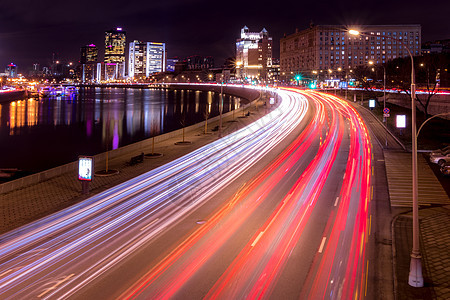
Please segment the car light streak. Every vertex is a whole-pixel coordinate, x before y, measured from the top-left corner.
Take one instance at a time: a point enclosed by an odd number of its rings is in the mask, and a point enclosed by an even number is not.
[[[54,278],[71,271],[75,274],[47,293],[45,297],[68,297],[121,261],[164,230],[175,224],[196,207],[209,199],[262,158],[300,124],[306,113],[308,106],[306,99],[292,96],[289,92],[279,91],[282,100],[278,108],[251,125],[165,165],[93,197],[82,203],[2,236],[3,242],[0,248],[1,270],[13,270],[0,278],[0,292],[7,297],[21,298],[39,295],[39,288],[28,283],[37,282],[36,278]],[[45,248],[39,258],[17,254],[34,252],[33,247]],[[158,219],[158,225],[141,231],[151,216]],[[55,239],[47,239],[48,236],[57,237],[57,241],[65,241],[54,244]]]
[[[209,299],[252,298],[262,298],[269,297],[279,276],[287,262],[290,254],[297,243],[328,177],[344,135],[344,117],[350,119],[350,150],[340,195],[334,202],[337,212],[331,214],[325,229],[326,236],[322,240],[314,265],[317,273],[312,272],[306,281],[311,283],[312,288],[303,292],[301,298],[309,299],[324,298],[357,298],[364,294],[364,282],[367,282],[367,270],[364,274],[365,247],[367,236],[367,219],[370,184],[371,152],[366,127],[354,109],[340,99],[317,93],[306,94],[316,101],[315,105],[319,108],[325,104],[329,107],[331,113],[318,109],[319,118],[315,119],[308,130],[321,141],[318,153],[266,221],[255,233],[205,297]],[[279,160],[267,168],[272,172],[264,172],[245,188],[245,192],[238,195],[229,202],[234,204],[228,205],[212,217],[206,226],[198,230],[185,240],[182,245],[164,259],[139,282],[122,296],[130,299],[151,297],[165,299],[173,297],[206,264],[211,260],[215,252],[225,245],[244,222],[256,209],[256,203],[263,202],[270,192],[291,170],[304,153],[289,150],[280,155],[284,160]],[[217,225],[224,218],[223,224]]]
[[[190,256],[188,260],[193,263],[190,265],[184,265],[178,268],[173,273],[178,275],[171,288],[167,286],[162,287],[158,289],[165,294],[158,297],[169,297],[202,265],[198,262],[206,262],[215,252],[219,248],[236,232],[246,219],[257,207],[261,201],[261,197],[266,197],[269,191],[275,187],[284,176],[284,169],[280,166],[282,163],[286,165],[293,165],[304,153],[309,147],[317,134],[318,128],[317,123],[324,120],[320,118],[321,112],[315,115],[314,121],[309,124],[307,128],[280,156],[246,187],[238,194],[226,205],[215,214],[208,219],[208,223],[190,236],[173,252],[160,262],[162,263],[149,271],[142,281],[138,283],[123,295],[121,298],[135,298],[139,296],[143,290],[152,285],[155,280],[165,272],[178,260],[199,242],[202,238],[208,234],[211,239],[205,242],[205,244],[197,254],[197,257]],[[257,189],[256,193],[253,197],[260,200],[256,201],[248,200],[245,205],[240,202],[248,196],[257,187],[265,181],[267,177],[273,173],[271,180],[266,182],[264,185]],[[217,234],[210,234],[217,225],[217,224],[228,215],[228,221],[219,227],[227,229]],[[238,204],[244,208],[238,211],[232,211]],[[322,112],[324,107],[318,107]]]
[[[328,243],[320,260],[316,260],[314,268],[318,268],[316,275],[311,274],[304,285],[312,285],[311,289],[301,295],[302,298],[308,298],[321,299],[325,298],[334,299],[360,298],[363,294],[364,282],[364,268],[368,213],[368,203],[370,199],[371,149],[366,127],[357,113],[351,106],[346,105],[352,123],[350,151],[340,197],[341,202],[336,216],[331,216],[328,222],[337,224],[337,226],[327,226],[330,230]],[[330,96],[325,97],[331,101],[342,103],[341,99]]]
[[[301,292],[301,299],[340,299],[363,298],[367,290],[368,264],[365,252],[371,225],[369,202],[372,198],[371,177],[373,173],[371,146],[367,129],[357,111],[343,100],[326,94],[292,89],[276,90],[281,98],[280,106],[253,124],[156,169],[137,177],[70,208],[2,236],[3,241],[0,248],[0,292],[6,299],[29,298],[68,298],[103,275],[154,239],[183,220],[189,213],[211,199],[283,141],[305,119],[308,109],[314,112],[301,134],[256,176],[237,191],[232,198],[220,205],[196,227],[170,249],[163,259],[148,267],[144,276],[119,297],[128,299],[143,298],[166,299],[179,296],[181,291],[219,257],[222,250],[229,249],[235,254],[219,270],[202,296],[208,299],[257,298],[270,298],[290,260],[293,252],[302,240],[305,229],[320,201],[328,201],[330,213],[314,249],[312,265]],[[325,187],[331,180],[331,174],[339,174],[340,190],[332,198],[323,196]],[[344,174],[331,171],[341,150],[347,157]],[[241,242],[231,249],[233,240],[244,228],[245,232]],[[270,210],[262,216],[258,215],[266,204],[271,202]],[[257,226],[247,227],[248,221],[256,219]],[[304,160],[308,153],[313,159]]]

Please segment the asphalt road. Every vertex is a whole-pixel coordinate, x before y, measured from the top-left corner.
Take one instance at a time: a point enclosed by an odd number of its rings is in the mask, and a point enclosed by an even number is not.
[[[25,228],[0,237],[0,292],[4,298],[77,298],[84,299],[117,298],[165,298],[186,299],[213,298],[229,299],[246,298],[325,298],[338,299],[363,298],[367,291],[368,265],[366,247],[370,231],[369,203],[373,193],[371,185],[372,155],[367,129],[353,108],[342,100],[318,93],[279,91],[281,103],[277,109],[252,125],[166,165],[93,197],[87,201]]]

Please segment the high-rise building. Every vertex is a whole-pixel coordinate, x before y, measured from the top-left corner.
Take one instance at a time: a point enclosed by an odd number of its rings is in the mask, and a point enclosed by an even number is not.
[[[260,32],[249,32],[248,26],[244,26],[241,30],[241,37],[236,42],[236,74],[237,78],[243,79],[258,78],[263,80],[267,80],[268,70],[272,64],[272,37],[269,36],[268,32],[265,28]]]
[[[104,58],[105,63],[120,63],[125,62],[125,52],[126,36],[126,32],[121,29],[123,28],[118,28],[115,30],[110,30],[105,32],[105,60]]]
[[[80,48],[80,65],[79,72],[81,72],[81,81],[84,83],[90,82],[94,82],[95,80],[96,68],[98,60],[98,48],[94,44],[90,44]]]
[[[80,62],[81,64],[92,63],[97,63],[98,59],[98,48],[93,44],[89,44],[91,45],[88,45],[81,47],[80,51],[81,53]]]
[[[17,66],[13,63],[9,63],[11,64],[7,65],[6,70],[5,70],[8,77],[15,78],[17,77]]]
[[[114,30],[110,30],[105,32],[105,59],[104,57],[105,66],[105,80],[114,80],[123,79],[125,76],[125,55],[126,33],[122,28],[118,28]]]
[[[129,77],[148,77],[155,73],[164,72],[166,67],[166,54],[165,43],[145,42],[138,41],[134,41],[129,44],[129,51],[128,74]]]
[[[146,65],[147,47],[147,43],[135,40],[129,44],[129,49],[128,72],[128,77],[146,77]]]
[[[308,29],[296,32],[281,39],[280,44],[280,67],[281,77],[287,80],[299,73],[314,77],[320,74],[335,74],[336,69],[343,73],[350,72],[356,66],[366,65],[371,61],[377,65],[396,58],[409,56],[406,46],[414,56],[421,54],[421,25],[374,25],[360,26],[356,27],[362,34],[356,36],[349,33],[347,27],[336,25],[311,25]]]
[[[166,54],[165,43],[147,42],[147,54],[146,61],[147,59],[146,75],[147,77],[154,73],[164,72],[166,67]]]

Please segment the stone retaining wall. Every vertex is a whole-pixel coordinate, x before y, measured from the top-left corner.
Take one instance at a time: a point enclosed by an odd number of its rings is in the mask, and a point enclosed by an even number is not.
[[[431,99],[428,108],[428,113],[431,115],[437,115],[435,114],[450,112],[450,95],[434,95]],[[407,108],[411,109],[411,99],[408,95],[402,94],[398,94],[386,93],[386,102],[390,103]],[[422,101],[426,101],[426,95],[419,94],[418,96]],[[417,105],[417,109],[423,112],[423,109],[419,102]],[[441,117],[450,120],[450,115],[445,116]],[[381,103],[383,101],[383,97],[379,97],[378,99]]]

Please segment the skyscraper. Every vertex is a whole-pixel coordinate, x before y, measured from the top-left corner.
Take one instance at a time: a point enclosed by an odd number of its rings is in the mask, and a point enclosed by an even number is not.
[[[129,44],[129,49],[128,72],[128,77],[143,77],[147,76],[146,73],[146,60],[147,52],[146,54],[147,47],[147,43],[135,40]]]
[[[148,42],[134,41],[129,44],[129,51],[128,74],[129,77],[148,77],[152,74],[165,71],[166,61],[166,54],[165,43]]]
[[[123,79],[125,76],[125,55],[126,33],[122,28],[118,28],[115,30],[111,30],[105,32],[105,72],[104,72],[106,80],[114,80]]]
[[[148,42],[147,45],[146,69],[146,74],[147,78],[151,74],[165,71],[166,59],[166,54],[165,43]]]
[[[89,44],[91,45],[84,46],[80,48],[81,55],[80,59],[81,69],[80,68],[81,74],[81,79],[83,83],[95,81],[96,74],[96,70],[98,58],[98,48],[93,44]]]
[[[13,78],[17,77],[17,67],[14,63],[10,63],[6,68],[6,72],[7,76]]]
[[[81,47],[80,51],[81,53],[80,62],[81,64],[92,63],[96,63],[98,59],[98,48],[93,44],[89,44],[91,45],[88,45]]]
[[[268,32],[264,27],[261,32],[249,32],[249,27],[245,26],[241,30],[241,37],[236,42],[236,77],[243,79],[248,79],[252,78],[267,79],[268,70],[272,64],[272,37],[269,37]]]
[[[123,28],[118,28],[115,30],[110,30],[105,32],[105,60],[104,58],[105,63],[118,63],[125,62],[125,52],[126,36],[126,32],[121,29]]]

